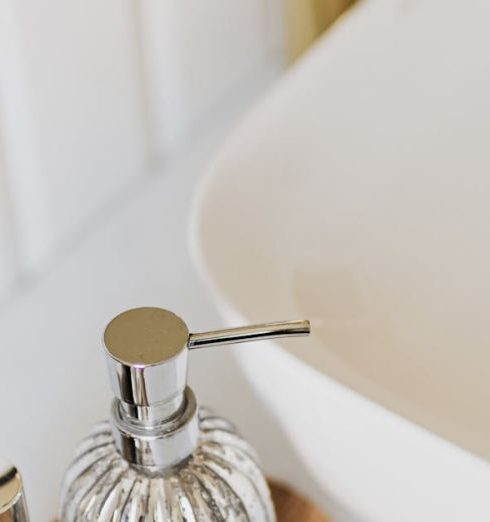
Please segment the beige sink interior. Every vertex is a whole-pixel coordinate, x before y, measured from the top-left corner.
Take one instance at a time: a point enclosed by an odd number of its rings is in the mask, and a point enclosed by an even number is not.
[[[470,14],[457,2],[415,2],[383,19],[374,17],[357,26],[355,16],[320,43],[234,135],[208,178],[199,228],[208,270],[225,299],[248,320],[259,320],[303,316],[313,320],[314,342],[282,346],[314,367],[385,406],[481,456],[490,458],[490,79],[490,35],[487,24],[490,14],[489,5],[478,1]]]

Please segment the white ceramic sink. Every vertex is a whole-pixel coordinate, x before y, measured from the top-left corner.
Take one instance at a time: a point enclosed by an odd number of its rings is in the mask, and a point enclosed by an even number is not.
[[[352,511],[373,522],[481,522],[490,520],[490,239],[490,59],[489,4],[479,0],[469,5],[455,0],[410,0],[397,2],[367,1],[355,9],[298,64],[231,137],[200,188],[194,217],[193,246],[198,264],[228,320],[233,323],[303,317],[313,320],[313,338],[239,351],[243,368],[320,486]],[[283,478],[295,483],[294,474]]]

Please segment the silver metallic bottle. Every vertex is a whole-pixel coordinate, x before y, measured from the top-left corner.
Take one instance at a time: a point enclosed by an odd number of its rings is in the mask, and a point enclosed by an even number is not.
[[[275,522],[275,515],[266,481],[257,463],[257,458],[251,446],[241,438],[232,424],[206,408],[199,408],[192,390],[186,384],[188,351],[192,349],[209,346],[309,333],[309,322],[293,321],[196,334],[190,334],[185,323],[175,314],[159,308],[138,308],[120,314],[107,326],[104,337],[109,372],[115,397],[112,407],[110,421],[97,424],[79,446],[63,481],[60,522],[90,521],[109,522],[160,522],[173,521],[186,522],[229,521],[252,522]]]
[[[29,518],[24,495],[22,479],[17,469],[13,466],[0,461],[0,522],[29,522]]]

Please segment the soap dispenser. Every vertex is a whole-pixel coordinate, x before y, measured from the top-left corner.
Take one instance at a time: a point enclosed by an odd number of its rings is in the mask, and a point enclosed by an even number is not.
[[[186,385],[188,352],[197,348],[290,336],[309,335],[309,321],[291,321],[194,334],[190,334],[185,322],[171,311],[148,307],[129,310],[119,315],[108,324],[104,336],[105,351],[114,397],[109,421],[98,423],[79,446],[65,476],[62,488],[60,522],[137,522],[211,522],[225,521],[248,522],[275,522],[275,514],[266,480],[261,471],[254,450],[239,434],[231,422],[214,414],[212,410],[198,406],[194,392]]]

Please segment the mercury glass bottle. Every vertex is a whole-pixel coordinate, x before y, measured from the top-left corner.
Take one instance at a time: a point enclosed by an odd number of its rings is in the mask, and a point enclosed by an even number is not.
[[[110,377],[115,396],[109,421],[97,424],[79,446],[65,476],[62,490],[60,522],[86,521],[111,522],[205,522],[210,521],[275,522],[275,515],[268,487],[253,449],[239,434],[231,422],[198,405],[193,392],[186,384],[188,351],[194,348],[278,337],[309,334],[308,321],[293,321],[196,334],[190,334],[185,323],[173,313],[159,308],[138,308],[120,314],[105,328],[104,341]]]
[[[15,466],[0,461],[0,522],[29,522],[29,520],[21,476]]]

